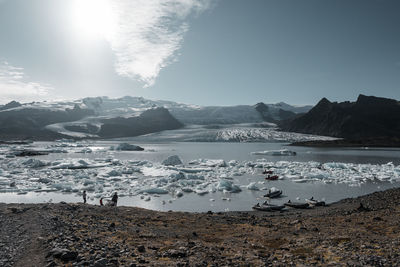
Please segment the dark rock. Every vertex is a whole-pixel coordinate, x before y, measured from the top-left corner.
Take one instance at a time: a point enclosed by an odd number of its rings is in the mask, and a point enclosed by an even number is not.
[[[104,258],[100,258],[102,259],[97,260],[94,264],[93,266],[96,267],[107,267],[108,261],[108,260]]]
[[[142,245],[141,245],[137,248],[138,252],[142,253],[145,252],[145,247]]]
[[[66,262],[71,261],[73,261],[77,259],[78,255],[78,253],[74,251],[67,251],[63,253],[62,254],[60,258],[61,260]]]

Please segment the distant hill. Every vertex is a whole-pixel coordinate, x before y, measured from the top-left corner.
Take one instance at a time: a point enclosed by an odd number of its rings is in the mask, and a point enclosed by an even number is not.
[[[357,102],[331,102],[325,98],[321,99],[318,104],[305,114],[296,118],[282,122],[280,126],[282,130],[303,133],[330,136],[351,139],[381,138],[383,137],[396,138],[400,137],[400,102],[396,100],[371,96],[359,95]]]

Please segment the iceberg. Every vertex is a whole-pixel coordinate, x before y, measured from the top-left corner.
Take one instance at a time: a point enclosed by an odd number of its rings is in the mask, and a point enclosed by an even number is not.
[[[170,156],[162,162],[162,165],[168,166],[172,166],[181,165],[183,164],[181,160],[177,155],[172,155],[174,156]]]
[[[249,190],[258,191],[259,189],[256,184],[257,183],[253,182],[251,183],[248,185],[247,186],[248,191]]]
[[[115,146],[115,150],[120,151],[142,151],[145,149],[139,146],[127,143],[120,143],[116,148]],[[114,150],[114,148],[113,146],[111,150]]]
[[[139,191],[139,193],[156,194],[167,194],[170,192],[162,188],[149,188],[147,189],[143,189]]]
[[[242,191],[238,185],[233,184],[233,182],[225,180],[220,180],[222,181],[219,181],[216,187],[218,191],[226,191],[234,193],[237,193]]]

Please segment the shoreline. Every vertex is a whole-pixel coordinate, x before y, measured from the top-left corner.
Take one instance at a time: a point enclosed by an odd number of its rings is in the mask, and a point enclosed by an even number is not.
[[[341,139],[333,140],[309,141],[295,142],[288,145],[291,146],[315,147],[340,147],[347,148],[345,147],[353,148],[357,147],[362,148],[368,147],[379,148],[400,148],[400,138],[371,138],[369,139],[361,139],[357,140]]]
[[[282,213],[253,211],[245,212],[192,213],[186,212],[160,212],[131,207],[109,207],[79,204],[8,204],[0,203],[0,224],[2,231],[0,241],[6,249],[0,252],[0,265],[5,266],[130,266],[198,266],[217,265],[244,266],[282,265],[289,266],[298,264],[311,265],[343,265],[348,263],[352,266],[371,265],[394,266],[400,262],[400,187],[355,198],[348,198],[331,204],[327,207],[318,207],[308,210],[291,210]]]

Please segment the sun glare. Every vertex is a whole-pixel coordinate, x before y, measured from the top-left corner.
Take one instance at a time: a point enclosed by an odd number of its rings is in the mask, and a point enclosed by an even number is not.
[[[114,31],[115,23],[115,17],[113,13],[112,8],[108,0],[74,0],[73,3],[72,18],[74,27],[76,32],[80,35],[86,38],[92,39],[93,38],[103,38],[107,39],[111,36]]]

